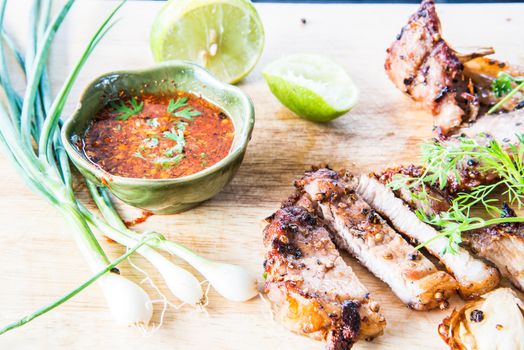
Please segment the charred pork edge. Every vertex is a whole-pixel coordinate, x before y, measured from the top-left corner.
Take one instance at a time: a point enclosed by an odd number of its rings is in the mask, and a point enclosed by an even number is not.
[[[367,302],[363,305],[358,299],[343,301],[341,312],[341,318],[338,324],[334,324],[326,335],[326,349],[348,350],[362,335],[367,341],[383,334],[383,329],[386,325],[384,317],[378,313],[378,303],[374,306]],[[369,330],[376,329],[374,333],[361,333],[366,329],[364,320],[369,320],[369,315],[376,313],[380,316],[378,319],[379,323]],[[282,204],[280,211],[293,206],[298,197],[295,195]],[[267,225],[264,230],[265,232],[276,218],[277,211],[265,219]],[[266,247],[273,247],[273,241],[265,241]],[[324,225],[316,223],[328,232]],[[360,283],[357,276],[354,275],[356,281]],[[307,209],[300,207],[306,211]],[[267,234],[264,232],[264,236]]]

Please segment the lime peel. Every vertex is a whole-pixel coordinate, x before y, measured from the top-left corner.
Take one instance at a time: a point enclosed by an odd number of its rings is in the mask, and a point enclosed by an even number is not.
[[[170,0],[161,10],[154,22],[150,39],[151,48],[156,61],[179,59],[193,61],[203,66],[222,80],[231,83],[238,82],[248,74],[255,66],[262,52],[264,43],[264,32],[262,23],[254,6],[249,0]]]
[[[273,62],[264,70],[263,75],[273,94],[288,108],[300,116],[313,121],[324,122],[332,120],[346,113],[354,107],[358,99],[358,90],[344,69],[334,62],[323,56],[306,54],[297,54],[286,56]]]

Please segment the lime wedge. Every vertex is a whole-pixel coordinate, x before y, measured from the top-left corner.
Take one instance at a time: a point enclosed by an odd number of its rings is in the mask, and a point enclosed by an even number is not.
[[[250,72],[257,62],[262,52],[264,43],[264,36],[263,25],[253,4],[248,0],[170,0],[162,9],[155,20],[151,32],[150,43],[155,61],[163,61],[175,59],[187,60],[195,62],[206,68],[223,81],[231,83],[238,82]]]
[[[358,99],[358,89],[342,67],[324,56],[305,54],[296,54],[283,57],[273,62],[264,69],[263,75],[272,93],[288,108],[303,118],[317,122],[325,122],[330,121],[344,114],[354,107]]]

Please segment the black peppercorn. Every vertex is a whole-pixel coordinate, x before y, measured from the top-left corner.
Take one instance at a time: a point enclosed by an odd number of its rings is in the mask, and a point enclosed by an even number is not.
[[[470,320],[473,322],[481,322],[484,318],[484,316],[483,311],[479,310],[475,309],[477,310],[473,310],[470,315]]]

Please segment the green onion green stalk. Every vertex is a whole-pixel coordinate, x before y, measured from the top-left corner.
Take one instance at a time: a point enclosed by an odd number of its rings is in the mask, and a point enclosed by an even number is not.
[[[244,301],[256,295],[256,280],[241,267],[206,260],[180,244],[167,240],[159,233],[138,234],[125,226],[105,190],[88,182],[89,190],[104,219],[100,218],[78,201],[72,186],[73,178],[68,159],[60,140],[60,118],[67,99],[81,69],[97,45],[111,27],[113,18],[126,1],[121,2],[103,22],[93,36],[76,64],[54,99],[52,99],[46,66],[52,41],[75,0],[68,0],[54,18],[50,19],[51,0],[35,0],[31,11],[28,47],[24,56],[16,47],[12,39],[3,27],[7,0],[0,0],[0,148],[12,162],[30,188],[40,194],[63,214],[73,227],[72,234],[84,257],[94,274],[88,281],[56,301],[1,329],[0,334],[25,324],[60,305],[96,281],[101,286],[111,312],[118,323],[146,328],[152,316],[152,302],[141,287],[122,276],[113,268],[135,252],[141,254],[158,269],[172,293],[185,303],[196,305],[202,302],[203,295],[200,284],[194,275],[172,263],[154,249],[159,249],[180,257],[195,267],[215,288],[220,294],[232,300]],[[111,263],[94,235],[92,228],[99,230],[128,248],[126,253]],[[6,49],[14,58],[27,83],[23,97],[18,94],[12,84],[10,71],[6,61]]]

